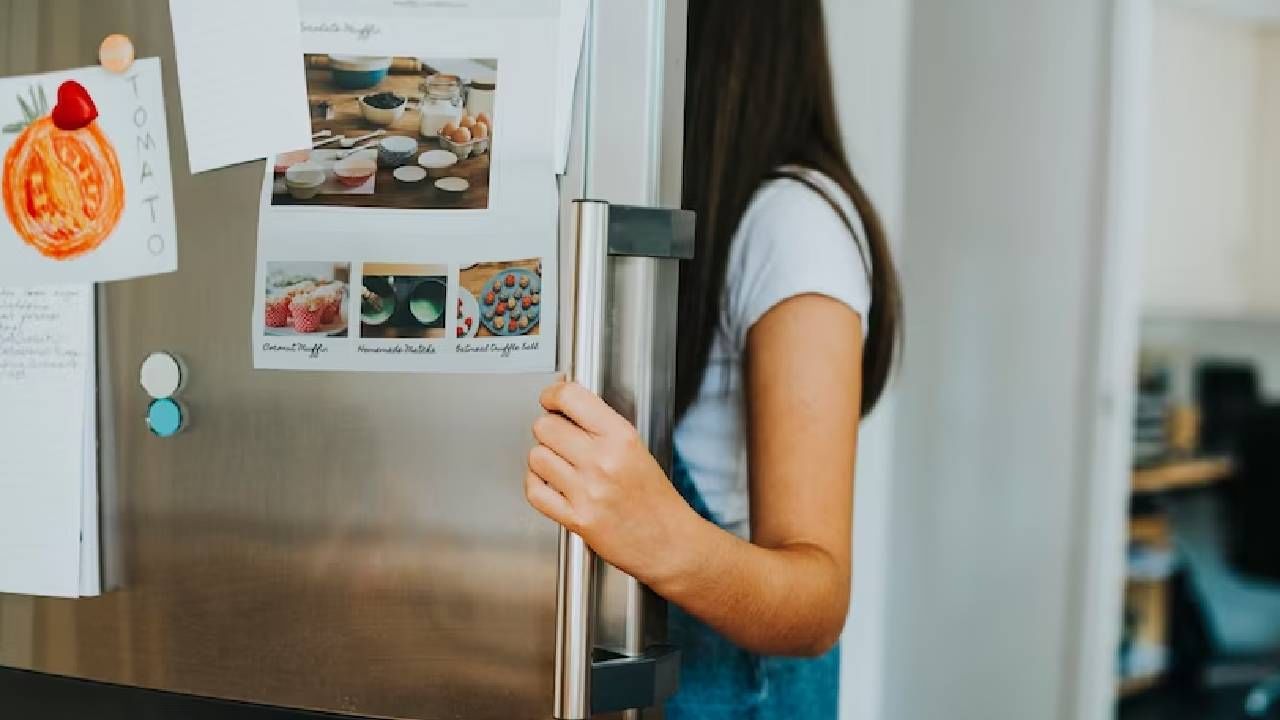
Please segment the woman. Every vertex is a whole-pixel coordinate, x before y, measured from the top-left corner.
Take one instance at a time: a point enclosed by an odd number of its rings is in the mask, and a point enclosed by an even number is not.
[[[839,637],[849,604],[853,481],[858,420],[873,407],[885,385],[896,347],[899,313],[897,281],[881,224],[845,159],[837,121],[820,0],[691,0],[686,117],[685,206],[698,212],[697,255],[681,271],[675,471],[668,480],[627,422],[581,385],[558,383],[541,396],[547,414],[536,422],[525,492],[534,508],[578,534],[601,556],[671,601],[670,635],[683,652],[681,688],[667,708],[668,718],[826,719],[835,717]]]

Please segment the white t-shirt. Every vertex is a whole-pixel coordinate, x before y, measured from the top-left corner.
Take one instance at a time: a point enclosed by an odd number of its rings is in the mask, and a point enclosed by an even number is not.
[[[821,173],[788,169],[802,174],[839,204],[858,235],[854,237],[827,200],[799,181],[788,179],[769,180],[754,196],[731,242],[720,315],[700,391],[674,432],[675,449],[716,522],[746,539],[749,534],[749,480],[746,444],[746,409],[744,399],[743,361],[748,332],[761,317],[784,300],[803,294],[821,294],[843,302],[861,316],[865,334],[871,298],[869,272],[858,249],[866,236],[854,204],[837,184]]]

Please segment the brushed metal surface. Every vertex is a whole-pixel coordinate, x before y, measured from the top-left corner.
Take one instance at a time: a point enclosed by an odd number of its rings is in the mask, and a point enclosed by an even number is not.
[[[590,685],[594,622],[593,603],[595,556],[581,537],[562,528],[560,532],[556,626],[554,717],[558,720],[583,720],[590,716]],[[584,200],[574,203],[575,248],[573,344],[570,377],[589,390],[600,394],[604,388],[605,366],[605,319],[608,312],[608,206],[605,202]]]
[[[675,260],[637,257],[613,257],[610,264],[609,320],[605,338],[611,353],[606,372],[603,396],[617,410],[631,421],[665,472],[670,472],[672,460],[673,396],[670,390],[674,385],[679,265]],[[665,603],[636,580],[600,560],[596,571],[601,595],[597,600],[596,646],[624,655],[641,655],[649,645],[665,641]]]
[[[272,704],[396,718],[548,718],[552,705],[557,528],[527,506],[521,488],[530,424],[539,412],[536,397],[551,375],[460,377],[382,374],[284,373],[252,370],[249,344],[256,222],[263,165],[257,163],[193,177],[188,175],[165,0],[60,0],[40,6],[38,70],[93,63],[98,40],[109,32],[129,33],[142,54],[160,54],[164,61],[180,238],[180,272],[105,286],[101,323],[102,478],[110,502],[103,522],[115,532],[105,551],[120,589],[99,598],[73,601],[0,596],[0,664],[96,680]],[[151,437],[143,421],[147,398],[136,382],[140,362],[158,348],[181,354],[191,373],[182,398],[192,412],[191,428],[170,441]],[[580,142],[563,192],[581,196]]]

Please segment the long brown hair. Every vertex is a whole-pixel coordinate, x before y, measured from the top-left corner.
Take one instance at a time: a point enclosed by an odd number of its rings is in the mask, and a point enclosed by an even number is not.
[[[862,361],[862,414],[867,414],[881,397],[897,352],[901,313],[899,286],[884,229],[875,208],[854,175],[845,154],[837,115],[821,0],[690,0],[684,167],[684,206],[697,212],[697,255],[682,266],[680,277],[680,331],[676,399],[678,416],[686,411],[697,394],[708,362],[711,343],[718,321],[731,240],[755,192],[772,177],[792,176],[823,196],[842,217],[841,205],[804,177],[784,170],[788,165],[822,172],[850,197],[866,231],[859,248],[871,269],[871,308]],[[858,235],[850,218],[843,217],[852,234]]]

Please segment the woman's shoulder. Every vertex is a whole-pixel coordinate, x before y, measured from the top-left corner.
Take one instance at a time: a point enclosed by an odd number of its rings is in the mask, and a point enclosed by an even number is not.
[[[792,249],[807,247],[818,249],[826,247],[837,252],[835,257],[847,257],[844,251],[852,249],[862,264],[862,253],[858,252],[865,235],[860,217],[850,197],[836,181],[818,170],[793,166],[779,168],[778,174],[761,185],[753,197],[742,220],[734,245],[741,252],[779,243]]]
[[[739,346],[749,328],[769,309],[791,296],[813,293],[825,295],[841,300],[865,318],[870,305],[869,264],[861,247],[862,225],[850,198],[835,181],[816,171],[783,169],[782,176],[768,181],[755,194],[732,242],[725,282],[727,319]]]
[[[744,215],[732,244],[730,265],[756,264],[789,259],[792,265],[807,265],[811,262],[848,263],[868,273],[866,253],[862,251],[864,232],[861,219],[850,197],[838,183],[825,174],[812,169],[787,166],[779,169],[778,175],[762,184],[753,197]]]

